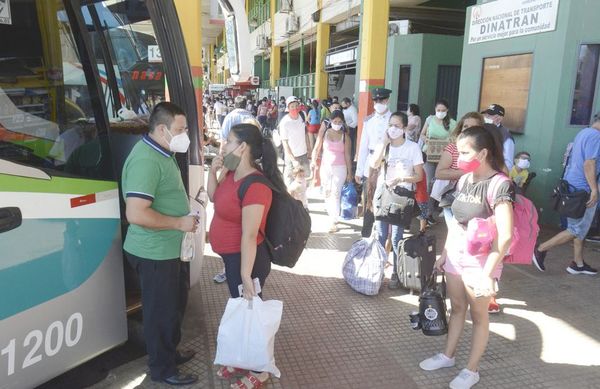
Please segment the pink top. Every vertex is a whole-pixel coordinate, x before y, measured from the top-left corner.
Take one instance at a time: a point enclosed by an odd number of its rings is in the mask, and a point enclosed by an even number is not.
[[[325,134],[323,143],[323,147],[322,164],[332,166],[336,166],[345,165],[345,150],[344,137],[339,141],[333,141],[329,140]]]

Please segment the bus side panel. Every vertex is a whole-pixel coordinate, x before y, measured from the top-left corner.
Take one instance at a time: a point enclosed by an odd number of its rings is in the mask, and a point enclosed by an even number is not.
[[[80,287],[44,303],[0,321],[1,345],[2,353],[0,360],[0,389],[32,388],[126,341],[127,335],[120,228],[116,226],[114,233],[115,237],[107,255],[98,268]],[[44,286],[32,284],[30,288],[41,288]]]

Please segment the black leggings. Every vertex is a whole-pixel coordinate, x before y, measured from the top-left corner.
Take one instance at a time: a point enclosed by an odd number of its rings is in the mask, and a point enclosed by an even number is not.
[[[241,253],[235,253],[231,254],[219,254],[223,259],[225,266],[226,277],[230,293],[233,298],[240,297],[238,286],[242,284],[241,269]],[[271,270],[271,263],[269,254],[265,243],[264,242],[257,246],[256,258],[251,275],[252,279],[258,278],[262,289],[264,287],[265,281]],[[258,296],[262,298],[262,293]]]

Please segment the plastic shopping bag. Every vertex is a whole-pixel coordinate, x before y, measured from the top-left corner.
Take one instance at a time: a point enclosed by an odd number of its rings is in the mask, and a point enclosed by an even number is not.
[[[383,282],[385,265],[387,261],[387,255],[384,248],[379,242],[375,233],[373,237],[367,238],[363,238],[357,241],[352,245],[345,258],[342,271],[344,278],[351,288],[360,293],[367,295],[377,295]]]
[[[275,366],[274,353],[274,340],[281,321],[283,302],[276,300],[264,301],[258,297],[254,297],[252,302],[241,297],[229,299],[219,327],[217,339],[217,350],[214,364],[262,372],[268,372],[280,378],[280,370]]]
[[[344,184],[341,193],[341,215],[343,219],[347,220],[356,218],[357,212],[358,199],[358,195],[355,187],[353,182],[349,182]]]

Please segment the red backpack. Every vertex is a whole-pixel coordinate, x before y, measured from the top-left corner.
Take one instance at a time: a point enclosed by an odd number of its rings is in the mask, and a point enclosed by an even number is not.
[[[504,259],[504,263],[519,264],[531,264],[536,243],[540,229],[538,223],[538,214],[534,204],[527,198],[517,193],[513,205],[513,234],[511,244],[508,253]],[[502,182],[510,181],[509,177],[502,173],[497,173],[491,180],[487,193],[487,198],[488,204],[492,204],[494,199],[497,188]],[[458,188],[462,187],[466,179],[467,175],[463,175],[459,181]]]

